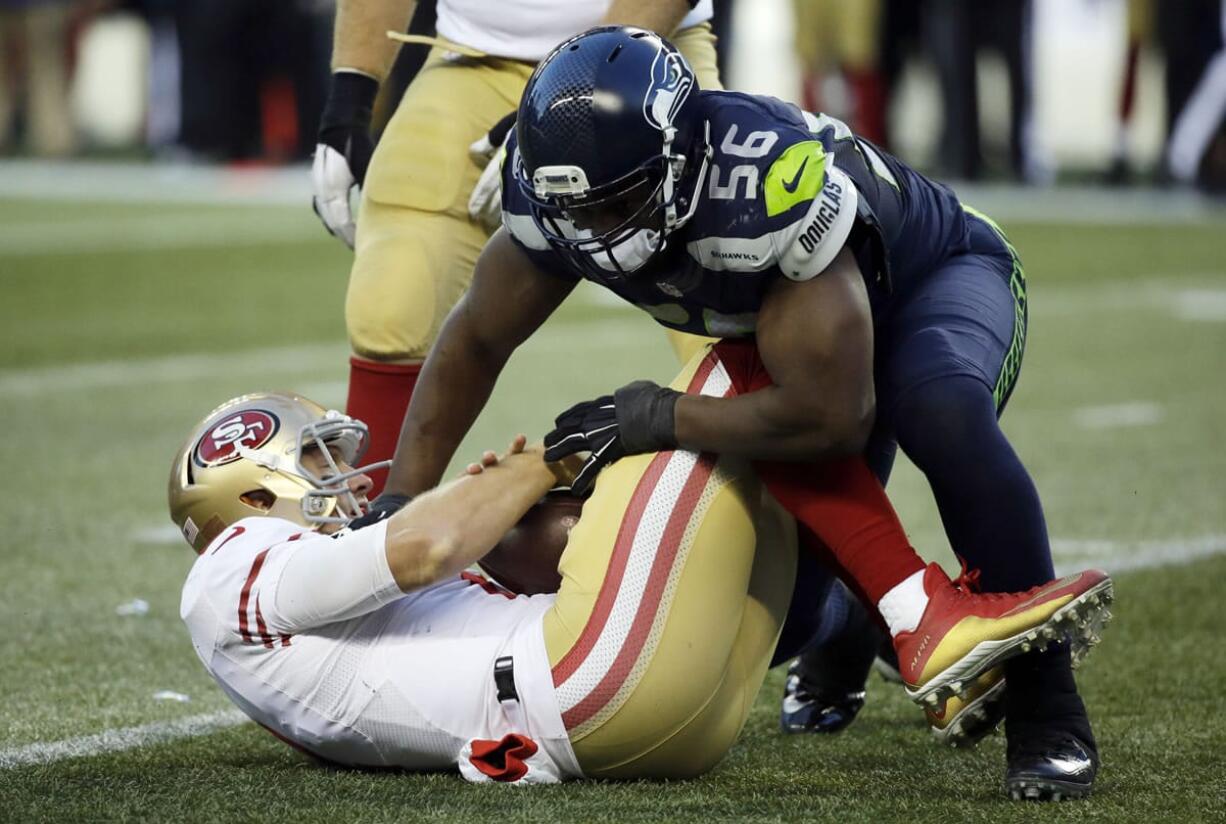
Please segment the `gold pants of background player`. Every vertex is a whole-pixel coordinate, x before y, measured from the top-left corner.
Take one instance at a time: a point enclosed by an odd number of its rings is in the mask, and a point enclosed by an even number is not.
[[[561,714],[582,770],[589,778],[692,777],[708,771],[729,750],[742,728],[765,675],[792,594],[796,548],[794,524],[764,492],[746,463],[680,451],[628,457],[604,470],[559,563],[563,581],[555,604],[544,618],[544,633]],[[713,353],[696,355],[674,383],[674,388],[720,396],[731,392],[728,375]]]
[[[483,226],[468,216],[467,201],[482,169],[470,159],[467,148],[516,107],[535,65],[510,59],[457,57],[436,46],[407,91],[381,138],[369,168],[358,218],[354,261],[349,282],[345,314],[351,348],[358,357],[380,362],[411,362],[424,359],[449,311],[468,287],[477,258],[488,236]],[[712,32],[707,23],[677,32],[672,40],[691,63],[701,88],[720,89]],[[688,343],[685,356],[698,347]]]

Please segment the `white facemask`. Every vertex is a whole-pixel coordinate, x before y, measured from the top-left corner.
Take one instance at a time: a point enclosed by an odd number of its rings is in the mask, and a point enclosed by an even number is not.
[[[660,234],[657,230],[641,229],[611,247],[609,251],[601,250],[592,253],[593,260],[604,270],[614,272],[632,272],[644,266],[658,249]]]

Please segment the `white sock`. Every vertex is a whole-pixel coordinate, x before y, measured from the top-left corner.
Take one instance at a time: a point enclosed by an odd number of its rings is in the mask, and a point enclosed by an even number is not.
[[[925,570],[919,570],[889,590],[877,603],[877,608],[886,622],[892,638],[900,633],[912,631],[917,627],[929,600],[923,584]]]

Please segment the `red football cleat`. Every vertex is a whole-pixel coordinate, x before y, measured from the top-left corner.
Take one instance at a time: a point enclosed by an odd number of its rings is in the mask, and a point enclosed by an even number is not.
[[[1096,633],[1110,616],[1107,609],[1113,597],[1112,582],[1105,572],[1090,569],[1019,593],[978,593],[971,591],[972,576],[963,575],[953,583],[938,565],[929,563],[922,582],[929,601],[918,626],[913,631],[899,633],[894,639],[900,670],[910,698],[935,710],[950,696],[964,696],[979,676],[1006,660],[1062,639],[1085,635],[1084,629],[1095,634],[1085,642],[1097,642]]]

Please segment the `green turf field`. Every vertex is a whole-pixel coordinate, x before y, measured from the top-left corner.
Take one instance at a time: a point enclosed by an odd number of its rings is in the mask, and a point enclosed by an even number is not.
[[[164,485],[172,454],[189,426],[219,401],[248,390],[288,387],[341,406],[347,370],[342,315],[348,253],[323,233],[307,209],[0,200],[0,396],[3,536],[0,560],[0,821],[128,819],[145,821],[644,820],[1027,820],[1052,817],[1053,811],[1007,803],[1000,792],[1004,739],[990,739],[972,753],[943,752],[928,739],[920,714],[895,687],[873,680],[868,705],[855,726],[836,739],[784,738],[774,731],[781,674],[772,672],[739,746],[709,778],[689,783],[590,784],[531,790],[468,786],[456,777],[339,773],[315,767],[251,724],[234,725],[226,700],[200,668],[178,618],[178,590],[193,558],[165,517]],[[1226,670],[1216,611],[1226,561],[1226,218],[1209,216],[1186,225],[1060,226],[1002,220],[1026,262],[1032,310],[1026,365],[1004,423],[1044,495],[1058,565],[1100,565],[1118,573],[1116,620],[1079,676],[1100,740],[1104,766],[1094,799],[1058,809],[1060,819],[1226,821]],[[668,379],[676,365],[651,321],[582,290],[514,360],[462,454],[502,445],[516,429],[538,436],[560,408],[639,377]],[[915,543],[934,558],[949,555],[921,476],[901,465],[890,488]],[[146,615],[120,616],[115,608],[139,598],[150,604]],[[185,728],[202,734],[122,749]],[[165,690],[190,700],[156,699]]]

